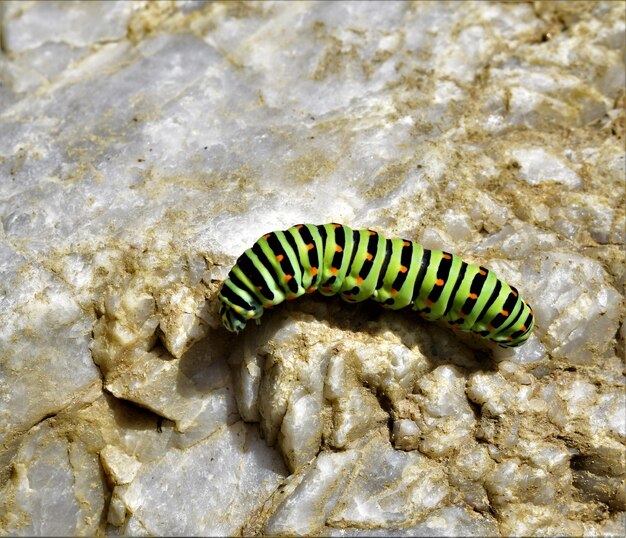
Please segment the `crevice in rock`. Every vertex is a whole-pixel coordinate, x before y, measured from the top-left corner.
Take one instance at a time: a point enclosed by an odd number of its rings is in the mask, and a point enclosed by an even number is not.
[[[145,414],[147,420],[153,422],[157,431],[162,432],[163,421],[171,422],[173,426],[175,424],[175,420],[169,417],[160,414],[156,411],[140,404],[140,403],[127,399],[118,397],[114,394],[104,385],[103,389],[106,394],[116,400],[128,405],[136,411],[138,411],[142,414]]]
[[[378,389],[378,387],[372,390],[368,383],[363,384],[376,398],[381,408],[388,416],[386,423],[389,437],[387,438],[393,447],[393,430],[395,407],[392,401],[386,393]]]
[[[28,431],[29,431],[46,421],[57,416],[60,411],[55,411],[57,412],[51,412],[47,413],[31,426]]]

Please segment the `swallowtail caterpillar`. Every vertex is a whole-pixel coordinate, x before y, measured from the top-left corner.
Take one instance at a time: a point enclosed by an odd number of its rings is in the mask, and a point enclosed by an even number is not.
[[[221,302],[220,317],[226,329],[235,332],[242,330],[250,319],[259,320],[265,309],[314,291],[330,296],[339,294],[344,301],[357,302],[372,299],[391,309],[411,308],[428,320],[444,320],[457,329],[475,333],[504,347],[514,347],[523,344],[531,334],[534,324],[533,311],[514,288],[501,280],[491,271],[483,267],[466,263],[457,256],[443,251],[430,250],[415,242],[401,239],[387,239],[373,230],[352,230],[348,226],[332,223],[322,225],[300,224],[286,230],[267,233],[240,256],[224,284],[219,295]]]

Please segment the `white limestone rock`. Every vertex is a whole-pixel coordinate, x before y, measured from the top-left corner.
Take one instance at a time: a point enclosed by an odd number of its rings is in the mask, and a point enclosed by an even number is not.
[[[312,534],[321,530],[342,493],[342,484],[354,467],[358,459],[358,450],[350,449],[342,452],[322,452],[312,465],[299,477],[297,482],[292,485],[287,485],[288,489],[278,492],[283,498],[277,499],[278,505],[268,519],[263,528],[263,534],[282,535],[305,535]]]
[[[540,505],[529,503],[515,503],[506,507],[503,512],[503,527],[501,531],[507,535],[533,535],[540,531],[550,535],[574,535],[581,534],[583,529],[583,524],[578,521],[564,517],[561,506]]]
[[[537,318],[537,333],[545,336],[544,341],[553,357],[567,358],[568,362],[576,364],[588,364],[594,356],[604,353],[611,345],[619,326],[620,312],[622,301],[617,291],[608,283],[609,279],[599,263],[575,254],[555,253],[547,253],[535,260],[528,260],[522,269],[522,275],[528,275],[530,271],[537,271],[537,266],[543,278],[536,278],[529,282],[526,291],[530,299],[537,297],[533,302]]]
[[[448,3],[366,2],[8,2],[0,5],[0,291],[0,535],[273,534],[368,535],[617,535],[624,529],[624,263],[624,9],[620,2]],[[217,293],[235,259],[263,233],[298,223],[335,221],[443,248],[492,269],[517,288],[536,310],[536,331],[526,345],[510,351],[418,319],[410,312],[385,312],[373,304],[347,305],[334,298],[296,301],[264,316],[261,327],[230,336],[220,327]]]
[[[377,398],[366,389],[356,387],[349,390],[345,397],[340,398],[333,402],[333,429],[328,441],[331,446],[337,449],[343,449],[364,435],[370,430],[388,421],[388,416],[380,407]]]
[[[126,36],[126,28],[133,10],[133,3],[120,2],[112,5],[102,1],[79,3],[70,10],[60,2],[49,2],[24,4],[17,2],[8,4],[4,14],[3,34],[4,46],[12,52],[18,52],[35,49],[47,43],[64,43],[77,47],[83,47],[99,42],[120,40]],[[96,20],[100,22],[95,29],[91,27],[91,23]]]
[[[230,382],[230,374],[225,364],[221,362],[210,365],[212,354],[204,344],[185,354],[190,347],[207,333],[211,320],[206,308],[205,292],[209,286],[202,281],[205,264],[204,260],[188,260],[185,266],[177,265],[168,273],[164,273],[152,259],[136,261],[140,265],[130,278],[123,274],[118,277],[128,287],[115,290],[109,289],[99,307],[102,313],[94,327],[91,349],[94,359],[104,373],[106,389],[119,398],[130,400],[175,422],[179,431],[185,431],[206,421],[207,434],[223,420],[230,423],[236,420],[236,411],[232,397],[226,387]],[[165,392],[162,387],[173,387]]]
[[[259,422],[260,418],[259,409],[257,403],[260,384],[264,362],[264,358],[261,354],[257,354],[255,347],[244,345],[245,337],[242,337],[235,345],[231,358],[234,358],[233,373],[233,381],[238,410],[243,420],[250,422]]]
[[[8,534],[27,536],[94,534],[100,526],[100,516],[105,508],[106,487],[102,479],[98,458],[81,442],[72,442],[46,422],[36,427],[24,441],[12,461],[12,476],[2,489],[0,495],[0,512],[3,516],[3,527]]]
[[[374,527],[403,525],[422,518],[425,514],[442,505],[449,493],[449,488],[442,469],[431,465],[425,458],[415,451],[409,452],[395,451],[386,443],[374,442],[364,448],[365,457],[355,469],[353,478],[327,521],[334,526]]]
[[[482,413],[494,416],[501,415],[512,409],[517,409],[520,404],[524,406],[524,401],[516,392],[515,387],[502,376],[498,374],[486,373],[476,373],[471,376],[466,390],[469,398],[476,403],[482,406]],[[525,391],[525,386],[519,389]]]
[[[132,364],[125,364],[123,374],[112,379],[104,387],[117,397],[135,402],[175,422],[178,431],[184,432],[196,427],[203,426],[207,435],[224,422],[230,423],[236,420],[238,415],[233,395],[229,388],[230,382],[229,372],[223,363],[218,362],[209,366],[201,353],[190,354],[183,360],[173,360],[162,354],[150,352],[134,358]],[[163,386],[169,387],[167,391],[163,391]]]
[[[315,464],[305,471],[298,484],[288,498],[280,504],[263,529],[264,533],[282,535],[322,534],[343,535],[339,529],[360,528],[373,532],[382,527],[388,526],[395,528],[423,518],[423,514],[432,513],[446,499],[448,488],[442,469],[430,466],[424,457],[415,452],[397,452],[386,441],[374,437],[361,443],[359,450],[351,449],[338,453],[321,453]],[[340,486],[347,476],[351,477],[347,490]],[[426,526],[434,524],[434,517]]]
[[[172,355],[179,358],[192,344],[203,339],[207,335],[206,308],[206,301],[203,292],[198,290],[193,291],[185,286],[177,289],[172,287],[161,291],[157,299],[157,307],[162,316],[159,324],[159,328],[162,334],[162,341],[164,345]]]
[[[396,325],[396,332],[348,334],[310,316],[299,316],[300,321],[288,325],[282,316],[266,320],[259,328],[251,328],[233,351],[229,360],[236,373],[236,398],[242,413],[249,421],[259,421],[268,445],[277,442],[290,469],[295,471],[310,460],[319,450],[323,442],[336,449],[346,449],[371,431],[388,422],[393,408],[398,405],[422,383],[424,393],[423,402],[435,416],[423,429],[428,434],[424,443],[434,443],[432,450],[452,449],[468,432],[467,427],[460,428],[472,415],[464,397],[464,380],[455,378],[455,371],[444,368],[434,374],[433,378],[440,374],[444,388],[426,385],[426,380],[418,383],[420,373],[427,368],[425,356],[413,342],[415,335],[409,333],[409,323],[403,322]],[[444,442],[444,430],[448,432],[449,438]],[[450,394],[449,385],[453,385],[454,396]]]
[[[126,507],[129,515],[122,529],[125,534],[131,529],[139,526],[152,534],[163,534],[168,533],[187,535],[195,532],[208,535],[233,535],[246,521],[246,515],[258,511],[266,497],[275,489],[284,477],[282,462],[259,438],[256,429],[239,422],[221,430],[212,437],[191,447],[182,453],[176,450],[169,451],[163,459],[148,468],[142,467],[134,480],[129,485],[116,488],[117,496]],[[183,512],[185,517],[171,518],[171,512]]]
[[[448,366],[440,366],[419,380],[417,384],[418,394],[410,399],[416,403],[419,408],[420,414],[416,421],[420,432],[419,450],[432,458],[439,458],[451,454],[474,438],[473,433],[475,426],[475,417],[465,395],[466,378],[456,370]]]
[[[119,497],[117,493],[117,488],[114,488],[109,505],[109,509],[107,513],[107,522],[116,527],[122,526],[125,521],[127,517],[127,511],[126,507],[123,502]]]
[[[432,511],[420,524],[406,528],[395,529],[391,528],[377,529],[335,529],[330,527],[327,531],[329,536],[347,537],[354,536],[407,537],[460,536],[475,536],[479,537],[497,535],[498,528],[494,520],[462,507],[451,506]]]
[[[567,487],[571,480],[569,476],[555,478],[551,476],[543,470],[522,463],[515,459],[502,460],[485,478],[484,484],[492,504],[497,507],[520,503],[528,503],[532,505],[555,505],[560,495],[560,480]]]
[[[158,497],[171,508],[178,502],[179,528],[198,528],[205,524],[205,533],[232,534],[251,522],[250,514],[255,513],[286,475],[281,459],[260,440],[257,430],[239,421],[229,425],[224,422],[211,435],[203,434],[203,424],[183,434],[175,432],[169,422],[159,426],[154,416],[113,399],[100,396],[94,402],[75,405],[37,427],[24,441],[13,461],[15,471],[2,490],[0,510],[6,519],[6,528],[16,535],[44,535],[93,534],[102,524],[102,514],[106,512],[108,523],[123,530],[143,528],[157,534],[159,526],[172,523],[165,508],[153,514],[152,507]],[[196,482],[202,485],[210,502],[188,494],[197,490]],[[106,491],[113,486],[110,504],[106,503]],[[225,515],[224,506],[230,506],[231,514]],[[180,489],[180,495],[170,495],[174,489]],[[108,528],[107,533],[118,534],[114,528]],[[206,511],[214,506],[214,512]]]
[[[104,470],[107,475],[115,484],[119,485],[128,484],[133,480],[142,464],[133,456],[125,453],[117,447],[112,445],[107,445],[100,453],[100,457]]]
[[[553,182],[561,184],[571,189],[581,187],[581,180],[577,173],[567,166],[562,160],[555,156],[549,154],[542,148],[519,148],[511,151],[512,156],[516,159],[520,167],[519,177],[532,185],[536,185],[547,182]]]
[[[404,450],[413,450],[419,447],[421,429],[415,421],[410,419],[400,419],[395,421],[394,420],[393,431],[393,441],[396,448]]]
[[[298,469],[313,459],[318,453],[322,438],[323,428],[321,410],[322,412],[322,403],[321,394],[306,394],[303,389],[296,389],[291,395],[288,407],[282,421],[278,441],[281,451],[294,469]]]
[[[0,280],[0,390],[2,401],[0,408],[0,442],[8,448],[16,438],[35,425],[44,417],[51,416],[68,405],[79,394],[100,383],[99,373],[92,360],[88,348],[92,320],[84,314],[81,304],[69,286],[39,263],[31,262],[13,248],[0,241],[2,276]],[[0,451],[0,462],[6,467],[13,454],[9,451]]]

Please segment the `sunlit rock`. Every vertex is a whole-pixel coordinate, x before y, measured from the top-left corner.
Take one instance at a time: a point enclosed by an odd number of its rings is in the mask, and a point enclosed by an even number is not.
[[[284,476],[282,463],[275,453],[266,447],[258,437],[256,430],[239,422],[230,427],[224,428],[214,435],[182,452],[171,450],[155,465],[142,468],[130,485],[115,488],[117,496],[124,505],[129,515],[123,527],[124,532],[139,526],[154,534],[165,534],[165,529],[175,534],[231,535],[246,522],[246,514],[258,511],[264,500],[278,485]],[[188,516],[174,522],[170,516],[172,510],[186,512]]]
[[[141,464],[134,456],[126,454],[117,447],[108,444],[100,453],[100,458],[105,472],[115,484],[126,484],[131,482],[137,474]]]
[[[624,278],[624,60],[625,14],[620,2],[206,2],[3,2],[0,14],[0,535],[255,535],[392,536],[622,535],[625,523]],[[313,295],[276,308],[238,334],[227,333],[220,324],[218,291],[234,262],[261,234],[301,222],[339,222],[453,252],[491,269],[516,288],[535,310],[536,330],[524,346],[506,350],[415,315]]]
[[[579,175],[556,157],[548,154],[541,148],[520,148],[512,151],[512,154],[519,164],[520,168],[519,177],[524,180],[534,185],[544,182],[553,182],[561,184],[569,188],[575,188],[580,187],[581,181]]]

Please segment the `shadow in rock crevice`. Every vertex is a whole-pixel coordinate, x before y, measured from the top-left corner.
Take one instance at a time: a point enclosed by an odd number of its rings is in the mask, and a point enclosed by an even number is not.
[[[105,390],[103,395],[111,411],[113,419],[116,425],[120,430],[145,431],[157,431],[161,430],[165,424],[174,424],[170,420],[149,409],[129,400],[118,398]]]
[[[395,311],[383,309],[379,304],[372,301],[350,304],[342,300],[338,296],[328,297],[318,294],[313,294],[303,299],[282,304],[274,309],[265,311],[260,324],[267,324],[277,316],[288,317],[291,312],[312,315],[317,321],[327,323],[332,327],[348,332],[369,333],[376,337],[387,331],[395,332],[406,347],[410,349],[415,348],[427,358],[431,370],[443,365],[455,365],[470,374],[479,371],[497,371],[497,363],[494,359],[490,344],[474,335],[452,330],[440,322],[431,322],[424,320],[415,312],[407,308]],[[250,322],[240,334],[227,333],[227,339],[231,341],[244,336],[246,331],[251,332],[260,329],[254,328],[254,322]],[[271,339],[272,335],[267,333],[267,340]]]
[[[190,349],[186,351],[178,361],[178,370],[175,390],[182,396],[188,396],[208,393],[233,383],[227,364],[229,349],[232,345],[228,338],[229,334],[221,327],[216,330],[209,330],[207,336],[193,345]]]

